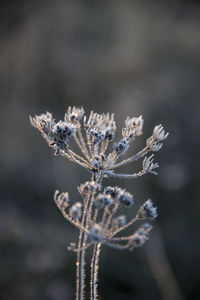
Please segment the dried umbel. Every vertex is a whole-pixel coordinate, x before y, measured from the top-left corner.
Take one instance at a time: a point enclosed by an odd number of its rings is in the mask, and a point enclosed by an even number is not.
[[[131,209],[135,201],[133,196],[127,191],[117,186],[116,187],[108,186],[103,188],[102,183],[103,177],[136,178],[149,173],[158,174],[155,170],[159,167],[158,163],[154,163],[154,154],[147,156],[149,152],[156,152],[160,150],[164,141],[168,136],[161,124],[154,127],[152,135],[147,139],[145,147],[138,152],[122,159],[128,152],[133,141],[143,133],[143,125],[144,121],[142,116],[129,118],[125,119],[125,126],[122,130],[122,136],[120,140],[113,143],[112,151],[108,152],[108,147],[115,137],[116,131],[116,125],[114,119],[114,114],[97,114],[92,111],[87,119],[83,108],[69,107],[66,112],[63,121],[56,122],[51,113],[47,112],[38,116],[30,117],[31,124],[39,130],[46,141],[54,150],[56,155],[61,155],[73,162],[88,170],[91,174],[91,180],[81,184],[78,189],[83,202],[70,203],[68,193],[61,193],[57,190],[54,196],[55,202],[65,218],[79,230],[79,238],[78,243],[72,242],[68,248],[77,253],[77,263],[76,300],[80,300],[85,298],[84,290],[85,286],[85,254],[87,248],[93,247],[93,254],[91,262],[90,299],[97,299],[97,281],[99,258],[101,246],[104,245],[121,250],[126,249],[132,250],[143,245],[148,238],[152,227],[149,223],[145,223],[137,228],[132,234],[125,236],[120,235],[125,229],[142,220],[154,220],[157,216],[157,209],[150,198],[139,208],[134,217],[127,221],[126,215],[118,215],[121,206]],[[142,158],[143,158],[142,166],[140,171],[128,174],[126,173],[119,173],[115,171],[117,168]],[[73,139],[80,151],[77,153],[72,149]]]

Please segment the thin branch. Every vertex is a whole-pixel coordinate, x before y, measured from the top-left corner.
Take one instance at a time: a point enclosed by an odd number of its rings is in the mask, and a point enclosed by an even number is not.
[[[86,156],[88,159],[89,160],[90,160],[89,153],[84,139],[81,131],[81,127],[79,131],[78,130],[78,135],[82,146],[86,154]]]
[[[127,244],[123,245],[115,243],[105,241],[107,242],[105,243],[104,244],[110,247],[115,249],[122,250],[126,249],[130,246]]]
[[[69,222],[80,230],[84,230],[83,229],[82,225],[78,222],[76,222],[66,213],[64,209],[61,210],[61,211],[65,219],[69,221]]]
[[[112,177],[125,178],[129,179],[128,178],[134,179],[142,176],[146,174],[147,172],[144,170],[143,170],[137,173],[131,174],[115,173],[112,171],[104,171],[104,174],[106,174]]]
[[[91,168],[91,166],[85,159],[74,152],[72,150],[68,149],[69,154],[73,157],[78,160],[80,164],[87,166],[89,168]]]
[[[94,212],[93,218],[92,221],[94,225],[96,222],[99,210],[99,209],[96,208]]]
[[[119,241],[117,242],[129,240],[132,238],[133,238],[134,234],[131,235],[123,237],[114,237],[106,239],[109,241]]]
[[[89,148],[90,157],[92,158],[93,156],[91,144],[90,138],[88,133],[86,129],[85,130],[86,136],[88,148]]]
[[[76,134],[76,132],[73,136],[74,139],[81,152],[85,157],[88,161],[89,163],[90,161],[90,160],[88,156],[87,155],[86,149],[83,147],[78,138]]]
[[[121,166],[123,166],[133,161],[137,160],[145,155],[149,152],[149,147],[146,146],[145,148],[140,151],[136,154],[116,164],[111,167],[107,168],[109,171],[109,169],[113,169],[117,168]]]
[[[119,206],[119,202],[115,202],[114,207],[111,212],[110,212],[105,224],[104,228],[106,231],[109,226],[111,222],[113,216],[116,212]]]
[[[71,251],[78,252],[84,250],[85,250],[90,247],[93,243],[93,241],[92,241],[88,243],[83,246],[84,247],[78,248],[73,248],[72,246],[68,246],[68,250],[73,250]]]
[[[67,153],[63,150],[60,151],[61,156],[66,157],[71,161],[83,167],[84,169],[85,167],[88,171],[89,167],[90,169],[89,165],[87,165],[83,163],[77,159],[73,156]]]
[[[111,237],[115,236],[115,235],[128,227],[134,223],[138,220],[139,220],[137,216],[136,216],[123,226],[114,231],[111,235]]]

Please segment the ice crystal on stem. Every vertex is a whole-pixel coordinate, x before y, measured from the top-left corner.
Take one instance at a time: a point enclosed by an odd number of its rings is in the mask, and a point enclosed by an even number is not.
[[[60,155],[88,170],[91,174],[91,180],[79,185],[78,189],[83,201],[70,204],[68,193],[61,193],[57,190],[54,196],[55,202],[65,218],[79,230],[79,238],[78,243],[72,242],[68,248],[77,253],[76,273],[77,277],[76,286],[76,300],[80,300],[85,299],[85,252],[87,248],[93,247],[93,253],[91,261],[90,300],[97,300],[97,287],[99,258],[101,246],[103,245],[121,250],[126,249],[132,250],[143,245],[148,238],[152,227],[149,223],[145,223],[128,236],[119,235],[127,228],[133,225],[135,222],[148,219],[153,221],[157,216],[157,209],[153,204],[152,200],[148,199],[139,209],[135,216],[129,220],[123,215],[117,215],[121,205],[130,208],[134,203],[134,197],[123,188],[108,186],[103,188],[102,183],[103,177],[133,178],[137,178],[149,173],[157,175],[156,169],[159,167],[158,163],[154,163],[154,154],[147,156],[149,152],[157,152],[162,148],[163,142],[168,136],[162,125],[155,126],[152,135],[147,139],[146,144],[142,150],[124,159],[121,158],[126,155],[131,145],[135,139],[143,133],[143,127],[144,121],[142,116],[136,117],[127,117],[125,121],[125,126],[122,130],[122,136],[120,140],[114,142],[113,147],[108,147],[115,137],[116,131],[116,125],[114,119],[114,114],[99,114],[92,111],[87,119],[83,108],[69,107],[66,112],[63,120],[56,122],[51,113],[47,112],[43,114],[30,117],[31,124],[40,131],[46,141],[54,150],[56,155]],[[115,170],[120,167],[144,157],[141,170],[129,174],[116,172]],[[73,150],[73,145],[72,141],[73,139],[80,153]],[[108,149],[112,149],[109,153],[108,154]]]

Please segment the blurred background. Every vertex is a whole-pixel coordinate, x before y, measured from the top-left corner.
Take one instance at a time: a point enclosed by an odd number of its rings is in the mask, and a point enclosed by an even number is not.
[[[0,213],[0,300],[70,300],[75,298],[75,254],[67,250],[67,245],[72,241],[77,241],[77,231],[65,221],[53,201],[54,190],[69,191],[71,200],[80,201],[76,187],[89,178],[89,174],[61,157],[56,157],[37,131],[29,124],[29,115],[39,114],[46,111],[52,112],[57,120],[62,119],[68,106],[84,106],[87,114],[92,110],[103,112],[115,112],[119,139],[126,116],[144,116],[144,136],[138,138],[132,151],[139,149],[150,135],[155,125],[162,123],[170,135],[163,148],[155,157],[160,165],[159,176],[148,176],[135,180],[105,180],[104,184],[125,186],[135,197],[135,207],[128,211],[130,218],[148,197],[152,198],[158,207],[159,215],[150,239],[143,248],[137,249],[132,252],[114,250],[105,247],[102,252],[100,270],[99,299],[132,300],[158,300],[195,300],[200,299],[200,214],[199,161],[200,127],[199,123],[200,107],[200,1],[88,0],[48,0],[32,1],[26,0],[10,1],[0,0],[0,99],[1,123],[0,188],[1,192]],[[126,171],[138,170],[141,163],[129,165]]]

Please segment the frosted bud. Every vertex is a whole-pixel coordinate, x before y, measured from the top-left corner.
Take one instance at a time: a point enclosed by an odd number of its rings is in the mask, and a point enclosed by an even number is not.
[[[120,216],[119,216],[113,219],[112,223],[112,227],[117,228],[124,226],[126,223],[126,216],[122,215]]]
[[[122,131],[122,135],[125,139],[126,137],[126,140],[130,142],[130,141],[134,141],[135,139],[135,134],[134,130],[126,129],[128,128],[123,128]]]
[[[152,227],[150,224],[146,223],[139,227],[134,234],[132,239],[131,240],[129,245],[130,249],[131,250],[132,250],[136,247],[139,247],[143,245],[148,239],[148,235]]]
[[[111,128],[107,128],[105,135],[105,139],[110,140],[108,141],[112,141],[114,137],[114,135],[115,135],[113,130]]]
[[[153,203],[151,199],[148,199],[140,208],[138,212],[137,217],[141,219],[147,218],[153,220],[158,216],[157,211],[157,207],[155,207],[154,208]]]
[[[52,132],[53,132],[56,137],[62,139],[66,139],[67,137],[71,137],[74,133],[75,132],[75,128],[74,125],[67,123],[68,122],[59,121],[53,128]]]
[[[147,140],[147,145],[151,151],[155,152],[159,151],[162,147],[163,143],[161,142],[164,140],[168,137],[169,133],[166,133],[162,125],[161,124],[156,126],[155,127],[153,131],[153,135]]]
[[[101,185],[97,183],[94,181],[88,182],[90,181],[86,182],[85,183],[80,185],[80,187],[78,187],[78,190],[80,194],[85,195],[86,195],[91,192],[94,193],[99,192],[101,189]]]
[[[107,186],[104,190],[104,193],[109,195],[114,199],[119,200],[118,197],[119,195],[125,191],[126,190],[123,190],[117,186],[115,187],[108,186],[108,188]]]
[[[104,189],[104,193],[107,195],[109,195],[113,198],[115,198],[118,194],[117,187],[113,187],[109,186]]]
[[[117,154],[123,154],[128,150],[129,146],[127,139],[123,138],[125,139],[123,139],[117,143],[114,144],[114,150],[116,153]]]
[[[148,235],[148,234],[151,230],[153,227],[153,226],[148,223],[144,223],[137,231],[139,235]]]
[[[82,203],[78,202],[76,203],[71,207],[69,211],[69,215],[72,219],[77,220],[82,216]]]
[[[109,196],[111,195],[99,194],[96,199],[94,203],[95,207],[96,208],[100,209],[106,206],[107,204],[107,206],[111,205],[113,201],[111,197]]]
[[[162,125],[161,124],[156,126],[155,127],[153,131],[153,135],[154,141],[159,142],[164,140],[168,137],[169,133],[166,133]]]
[[[124,190],[121,190],[117,198],[117,200],[126,206],[129,207],[134,203],[133,196],[129,193]]]
[[[96,156],[93,161],[94,162],[92,162],[95,169],[100,169],[101,163],[100,158],[97,156]]]
[[[144,120],[143,120],[142,116],[138,117],[132,117],[134,118],[127,117],[127,119],[125,121],[126,130],[127,128],[129,131],[134,133],[134,135],[138,136],[142,135],[143,132],[142,132]]]
[[[143,245],[148,238],[146,236],[142,236],[137,233],[135,233],[129,244],[129,249],[132,250],[136,247],[140,247],[143,246]]]
[[[97,242],[101,242],[103,239],[102,233],[103,229],[102,228],[99,224],[95,224],[94,226],[90,228],[89,233],[90,238],[94,241]]]
[[[105,133],[103,131],[96,129],[91,129],[89,132],[89,134],[91,137],[93,144],[94,145],[102,141],[105,137]]]

